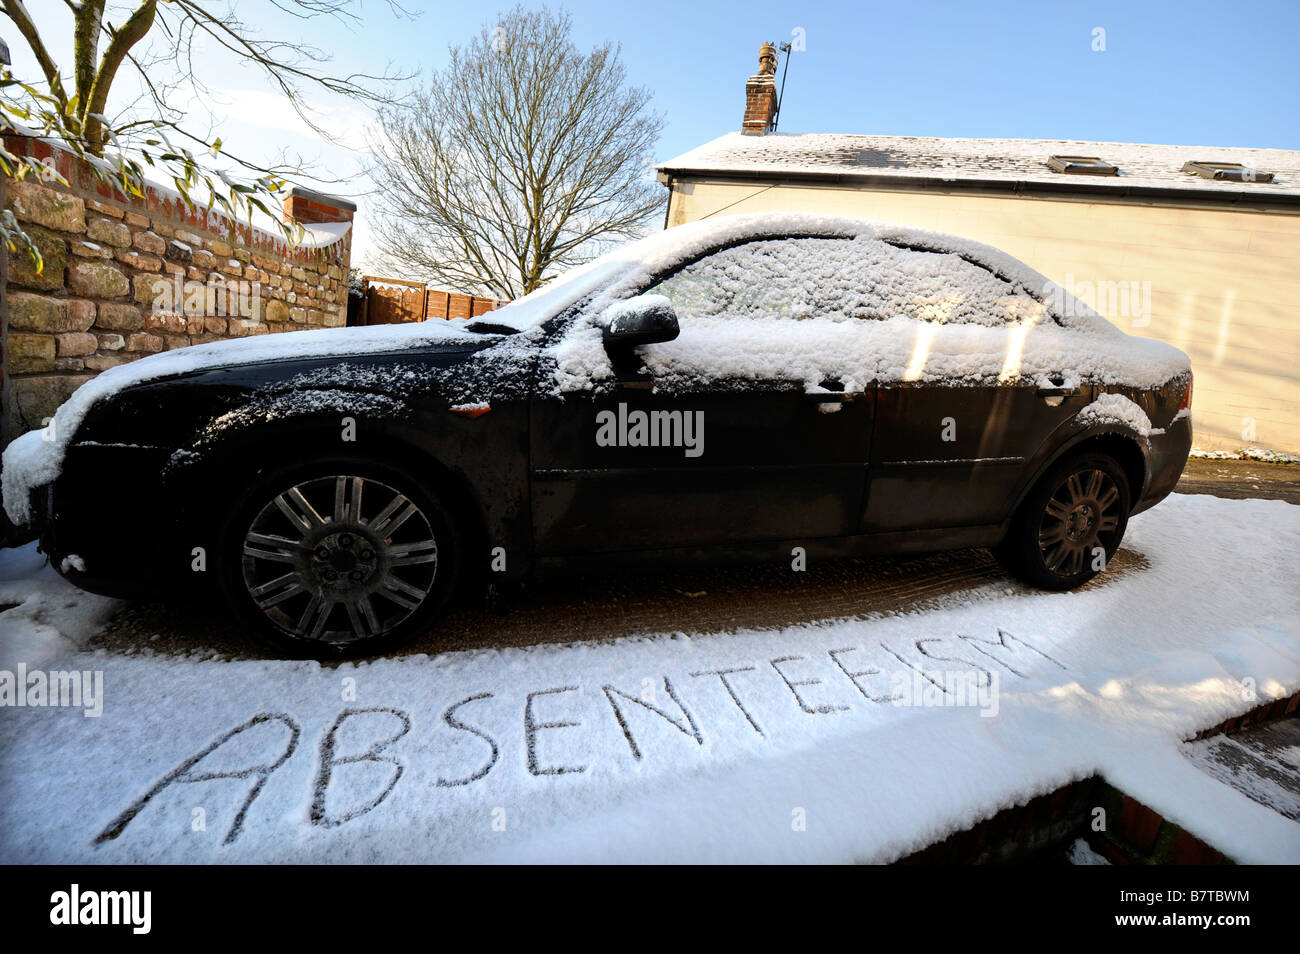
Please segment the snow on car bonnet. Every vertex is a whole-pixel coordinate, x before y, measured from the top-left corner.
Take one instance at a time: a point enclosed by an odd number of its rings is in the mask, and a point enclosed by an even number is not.
[[[20,525],[30,521],[30,491],[59,477],[65,450],[92,405],[128,387],[171,376],[233,365],[315,357],[339,357],[415,349],[434,344],[460,340],[470,345],[483,339],[463,329],[468,322],[436,319],[425,322],[357,328],[322,329],[255,336],[176,349],[108,369],[80,386],[62,406],[44,429],[20,436],[4,450],[2,468],[4,509],[11,520]]]

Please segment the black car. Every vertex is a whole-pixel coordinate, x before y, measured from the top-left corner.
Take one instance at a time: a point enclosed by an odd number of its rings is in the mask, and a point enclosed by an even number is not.
[[[1100,572],[1119,546],[1129,517],[1157,503],[1173,489],[1191,448],[1191,371],[1185,354],[1162,344],[1125,335],[1030,268],[986,246],[945,235],[845,218],[774,215],[734,217],[678,227],[626,246],[508,307],[475,320],[273,335],[184,349],[104,372],[65,403],[47,431],[20,437],[5,454],[5,504],[13,519],[38,525],[43,549],[66,578],[93,592],[155,599],[216,593],[282,650],[317,655],[372,652],[429,628],[452,596],[492,582],[650,558],[685,561],[748,557],[772,561],[990,546],[1013,574],[1048,590],[1076,587]]]

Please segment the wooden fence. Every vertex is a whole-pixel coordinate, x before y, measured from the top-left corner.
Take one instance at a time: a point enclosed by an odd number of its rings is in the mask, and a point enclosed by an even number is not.
[[[357,324],[367,325],[411,322],[434,318],[448,319],[476,317],[508,303],[498,299],[473,296],[428,287],[426,283],[383,277],[363,276],[364,301]]]

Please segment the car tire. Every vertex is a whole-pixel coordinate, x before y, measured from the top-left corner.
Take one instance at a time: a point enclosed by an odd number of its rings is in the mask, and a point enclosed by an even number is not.
[[[437,493],[395,467],[358,458],[341,457],[273,470],[259,475],[234,509],[221,534],[220,575],[223,592],[232,610],[266,645],[289,656],[328,659],[378,654],[428,630],[456,590],[461,574],[463,546],[457,523]]]
[[[1072,454],[1053,466],[1031,491],[1014,515],[1004,540],[993,551],[1004,567],[1026,582],[1048,590],[1071,590],[1091,580],[1108,565],[1121,544],[1131,506],[1130,487],[1122,469],[1110,456],[1093,453]]]

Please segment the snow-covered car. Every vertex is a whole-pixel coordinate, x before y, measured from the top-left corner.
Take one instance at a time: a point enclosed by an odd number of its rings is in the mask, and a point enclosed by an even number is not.
[[[43,549],[68,580],[95,592],[157,599],[216,593],[279,648],[311,654],[370,653],[428,628],[453,595],[493,582],[645,559],[681,561],[749,556],[797,566],[823,557],[991,546],[1011,572],[1043,588],[1074,588],[1098,574],[1119,547],[1129,517],[1166,497],[1181,474],[1191,443],[1191,369],[1184,353],[1152,340],[1128,336],[1043,276],[995,249],[948,235],[848,218],[778,214],[714,219],[666,230],[595,260],[515,303],[477,319],[270,335],[181,349],[108,370],[79,389],[45,428],[16,440],[4,454],[4,503],[12,520],[39,526]]]

